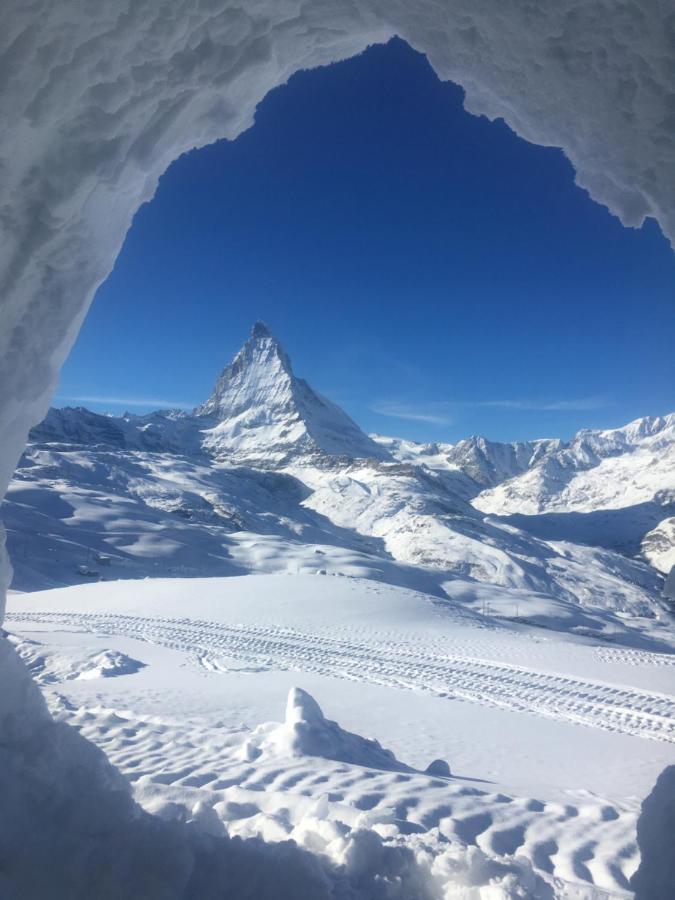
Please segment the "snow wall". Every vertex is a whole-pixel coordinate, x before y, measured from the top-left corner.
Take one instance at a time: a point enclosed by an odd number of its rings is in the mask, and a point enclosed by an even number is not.
[[[641,858],[640,866],[631,879],[631,887],[635,894],[635,900],[672,900],[675,881],[675,765],[668,767],[662,771],[651,793],[643,801],[637,827],[637,837]]]

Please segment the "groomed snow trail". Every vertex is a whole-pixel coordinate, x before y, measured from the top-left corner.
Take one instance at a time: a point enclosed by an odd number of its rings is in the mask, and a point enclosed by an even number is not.
[[[228,669],[226,660],[234,658],[265,668],[275,667],[431,693],[442,697],[485,704],[663,742],[675,743],[675,701],[664,694],[554,673],[461,654],[435,652],[423,647],[336,639],[278,626],[232,625],[200,620],[73,612],[32,611],[7,613],[7,620],[16,623],[40,623],[75,628],[99,635],[121,635],[195,654],[201,664],[213,671]],[[659,654],[643,654],[655,657],[654,664],[663,664]]]

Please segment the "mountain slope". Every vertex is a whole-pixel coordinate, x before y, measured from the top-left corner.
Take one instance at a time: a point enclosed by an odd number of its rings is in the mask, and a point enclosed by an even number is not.
[[[641,555],[646,559],[657,569],[665,574],[672,572],[675,573],[675,517],[662,519],[658,525],[643,536],[641,542]]]
[[[462,470],[478,484],[484,487],[491,487],[520,474],[535,466],[539,461],[558,449],[562,441],[545,439],[524,442],[502,443],[489,441],[478,435],[459,442],[447,454],[448,463]]]
[[[120,417],[96,413],[82,407],[50,408],[43,422],[33,428],[30,433],[30,443],[51,445],[60,444],[67,446],[100,446],[122,450],[197,454],[201,451],[203,422],[181,410],[163,410],[144,415],[136,415],[126,412]]]
[[[120,417],[98,414],[83,408],[50,409],[45,420],[31,431],[30,440],[35,443],[55,443],[110,446],[118,449],[195,454],[202,452],[212,457],[239,463],[250,463],[264,467],[276,467],[293,458],[326,454],[333,457],[390,459],[388,451],[365,434],[345,412],[315,391],[307,382],[295,376],[289,356],[264,323],[256,322],[250,336],[232,361],[223,370],[209,399],[190,414],[177,410],[163,410],[140,416],[127,413]]]

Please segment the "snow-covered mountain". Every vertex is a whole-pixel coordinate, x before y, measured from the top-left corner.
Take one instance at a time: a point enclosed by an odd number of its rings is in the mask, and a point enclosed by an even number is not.
[[[447,458],[450,465],[455,466],[466,473],[478,484],[484,487],[491,487],[520,474],[538,464],[541,460],[557,450],[561,445],[561,441],[545,439],[525,442],[502,443],[489,441],[482,436],[474,436],[456,443],[449,451]]]
[[[503,443],[490,441],[480,436],[473,436],[454,444],[434,442],[427,444],[373,433],[372,438],[400,462],[420,464],[432,469],[461,472],[471,480],[469,490],[472,496],[484,489],[498,484],[526,471],[549,452],[562,446],[562,441],[545,439],[526,442]]]
[[[209,399],[190,414],[179,410],[163,410],[140,416],[127,413],[119,417],[98,414],[82,408],[50,409],[44,421],[32,430],[31,439],[38,442],[112,446],[119,449],[196,454],[202,451],[212,457],[270,468],[277,467],[290,460],[326,454],[332,457],[390,459],[388,451],[367,436],[345,412],[312,389],[307,382],[295,376],[289,356],[264,323],[257,321],[242,348],[222,372]]]
[[[121,450],[199,454],[201,450],[203,437],[201,431],[203,424],[201,420],[181,410],[163,410],[144,415],[137,415],[126,412],[120,417],[96,413],[81,407],[67,408],[50,408],[43,422],[31,430],[30,440],[37,443],[67,446],[71,445],[111,447]]]
[[[675,575],[675,516],[661,520],[657,526],[645,534],[641,541],[641,554],[646,559],[657,569],[666,574],[672,571]]]
[[[468,479],[454,484],[478,510],[547,540],[563,540],[617,550],[624,555],[645,559],[666,575],[675,562],[675,540],[672,523],[675,512],[675,414],[660,417],[644,417],[618,429],[580,431],[568,442],[550,439],[500,444],[475,435],[456,444],[421,444],[377,435],[373,436],[394,458],[446,473],[460,473]]]
[[[264,323],[257,321],[250,337],[230,364],[223,370],[209,399],[194,411],[196,416],[214,418],[215,424],[204,431],[204,447],[216,456],[264,464],[279,464],[291,458],[316,453],[326,453],[333,456],[387,458],[387,452],[373,441],[339,408],[313,390],[308,383],[294,375],[289,357]]]
[[[537,504],[582,476],[596,483],[595,496],[607,496],[613,475],[602,468],[608,463],[641,470],[631,461],[649,452],[653,460],[648,481],[664,500],[672,484],[672,419],[642,421],[615,432],[583,432],[568,444],[553,439],[504,445],[474,437],[456,444],[424,444],[364,434],[348,416],[295,376],[287,354],[262,322],[256,324],[248,341],[222,373],[209,400],[190,414],[165,410],[145,416],[102,416],[83,409],[52,410],[34,431],[3,508],[18,589],[33,589],[93,579],[301,572],[359,576],[419,590],[500,616],[525,618],[553,628],[599,633],[619,639],[628,630],[658,643],[671,628],[663,617],[662,578],[644,559],[667,561],[672,530],[660,524],[668,511],[653,493],[637,517],[601,507],[582,514],[495,515],[487,502],[501,487],[516,492],[522,484],[537,492]]]
[[[669,572],[673,562],[672,526],[667,525],[675,513],[675,414],[662,417],[644,417],[621,428],[601,431],[580,431],[569,443],[550,448],[524,471],[480,493],[472,502],[481,511],[509,518],[510,522],[549,539],[570,539],[617,549],[630,555],[641,555],[664,573]]]
[[[484,491],[476,500],[476,506],[485,512],[496,514],[589,511],[630,506],[659,498],[664,505],[675,498],[675,413],[662,417],[643,417],[621,428],[598,431],[582,430],[568,443],[552,442],[523,469],[499,481],[491,490]]]

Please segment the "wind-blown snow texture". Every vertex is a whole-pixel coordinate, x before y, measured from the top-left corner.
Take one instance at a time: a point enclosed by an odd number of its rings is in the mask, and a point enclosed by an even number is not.
[[[494,898],[487,883],[496,878],[506,897],[623,898],[639,861],[634,830],[641,797],[649,792],[658,772],[671,761],[675,741],[674,654],[650,653],[506,621],[491,620],[425,594],[355,578],[329,578],[311,575],[117,581],[12,596],[7,626],[20,635],[19,653],[47,676],[43,690],[56,719],[82,731],[133,783],[133,795],[147,812],[215,834],[224,825],[231,836],[281,842],[290,839],[319,855],[321,867],[342,866],[361,840],[370,848],[366,866],[342,872],[347,885],[359,871],[366,877],[363,900],[369,900],[377,875],[391,897],[397,875],[404,876],[399,895],[411,900],[420,896],[410,885],[427,873],[432,897]],[[134,673],[95,679],[72,679],[71,671],[104,651],[122,653],[146,664]],[[390,868],[385,858],[394,850],[405,852],[401,867]],[[358,736],[375,734],[383,744]]]
[[[295,840],[274,843],[228,835],[213,809],[193,798],[186,806],[167,802],[151,816],[133,800],[129,781],[110,764],[105,754],[68,724],[51,720],[44,701],[4,637],[0,637],[0,660],[5,681],[0,696],[2,739],[0,746],[0,789],[3,797],[0,819],[0,846],[2,853],[0,892],[4,900],[69,900],[133,898],[148,900],[206,900],[253,897],[257,900],[294,900],[299,897],[326,900],[337,897],[347,900],[409,900],[412,896],[427,900],[440,896],[427,863],[408,848],[385,845],[380,835],[357,830],[343,836],[334,825],[333,859],[303,849],[299,828]],[[517,871],[514,866],[492,866],[488,863],[483,877]],[[122,721],[118,716],[107,716],[103,729]],[[21,686],[18,697],[6,690],[8,683]],[[366,863],[363,852],[371,853]]]

